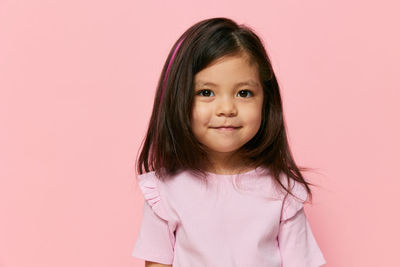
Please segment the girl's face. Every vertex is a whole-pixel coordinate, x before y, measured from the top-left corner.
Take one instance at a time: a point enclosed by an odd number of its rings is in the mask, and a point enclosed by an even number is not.
[[[263,90],[259,78],[257,65],[250,65],[246,56],[230,56],[219,59],[206,68],[196,74],[194,84],[195,96],[192,109],[191,124],[192,130],[198,141],[207,147],[210,153],[218,158],[225,155],[229,155],[241,147],[247,142],[256,134],[260,127],[262,116]]]

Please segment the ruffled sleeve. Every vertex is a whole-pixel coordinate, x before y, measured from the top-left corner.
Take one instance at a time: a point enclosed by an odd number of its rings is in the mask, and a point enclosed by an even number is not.
[[[281,220],[284,221],[292,217],[299,211],[303,208],[304,204],[308,197],[308,194],[305,188],[302,184],[301,184],[297,182],[296,181],[292,187],[292,194],[296,196],[295,197],[289,194],[287,194],[284,200],[283,204],[282,215]]]
[[[150,172],[138,176],[138,184],[145,200],[151,208],[156,215],[162,219],[167,221],[170,219],[167,210],[165,201],[161,201],[160,189],[159,191],[160,182],[156,177],[154,172]]]
[[[153,172],[138,175],[138,184],[144,198],[142,221],[139,232],[132,254],[132,256],[149,261],[157,262],[163,264],[172,265],[174,256],[175,234],[176,224],[173,220],[167,206],[165,198],[160,192],[160,182]]]
[[[320,249],[312,232],[311,228],[304,211],[304,202],[307,200],[308,194],[305,188],[301,184],[296,182],[291,192],[298,198],[296,198],[288,194],[284,200],[279,231],[278,240],[282,261],[282,267],[318,267],[327,263]]]

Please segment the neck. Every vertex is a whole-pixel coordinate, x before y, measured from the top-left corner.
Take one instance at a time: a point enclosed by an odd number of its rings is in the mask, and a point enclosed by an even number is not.
[[[252,170],[255,167],[248,164],[242,159],[232,152],[209,152],[208,155],[213,165],[206,171],[212,172],[218,174],[233,174],[245,172]]]

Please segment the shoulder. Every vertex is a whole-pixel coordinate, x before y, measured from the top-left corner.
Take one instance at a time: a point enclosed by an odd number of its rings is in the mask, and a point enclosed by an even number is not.
[[[156,175],[155,171],[149,172],[137,175],[138,186],[144,198],[144,199],[154,212],[157,215],[161,218],[168,221],[171,220],[171,212],[169,211],[167,197],[163,192],[163,183]]]
[[[185,199],[192,189],[193,183],[190,178],[192,178],[185,172],[179,172],[173,175],[170,175],[162,179],[157,176],[155,170],[150,172],[144,173],[137,176],[138,185],[145,200],[156,214],[164,220],[178,220],[179,217],[176,210],[179,202]]]
[[[291,191],[292,195],[285,191],[283,195],[282,220],[288,219],[292,217],[299,211],[304,207],[304,203],[308,200],[308,193],[304,184],[301,183],[292,179],[288,180],[286,175],[282,175],[281,181],[286,188]]]
[[[299,202],[303,202],[304,203],[306,201],[308,197],[308,193],[304,184],[293,179],[288,179],[287,175],[282,173],[281,172],[280,179],[281,182],[293,195],[290,194],[283,189],[279,190],[283,193],[283,198],[287,200],[295,200]]]

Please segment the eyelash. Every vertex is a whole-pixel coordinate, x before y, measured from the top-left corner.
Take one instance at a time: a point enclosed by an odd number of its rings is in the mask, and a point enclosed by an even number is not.
[[[203,90],[199,90],[196,94],[197,95],[201,95],[201,93],[205,92],[203,91],[208,91],[213,92],[209,89],[201,89]],[[251,97],[253,95],[252,91],[248,90],[244,89],[246,90],[240,90],[239,93],[242,92],[246,92],[250,93]],[[249,97],[244,97],[247,98]],[[207,97],[209,97],[208,95]]]

